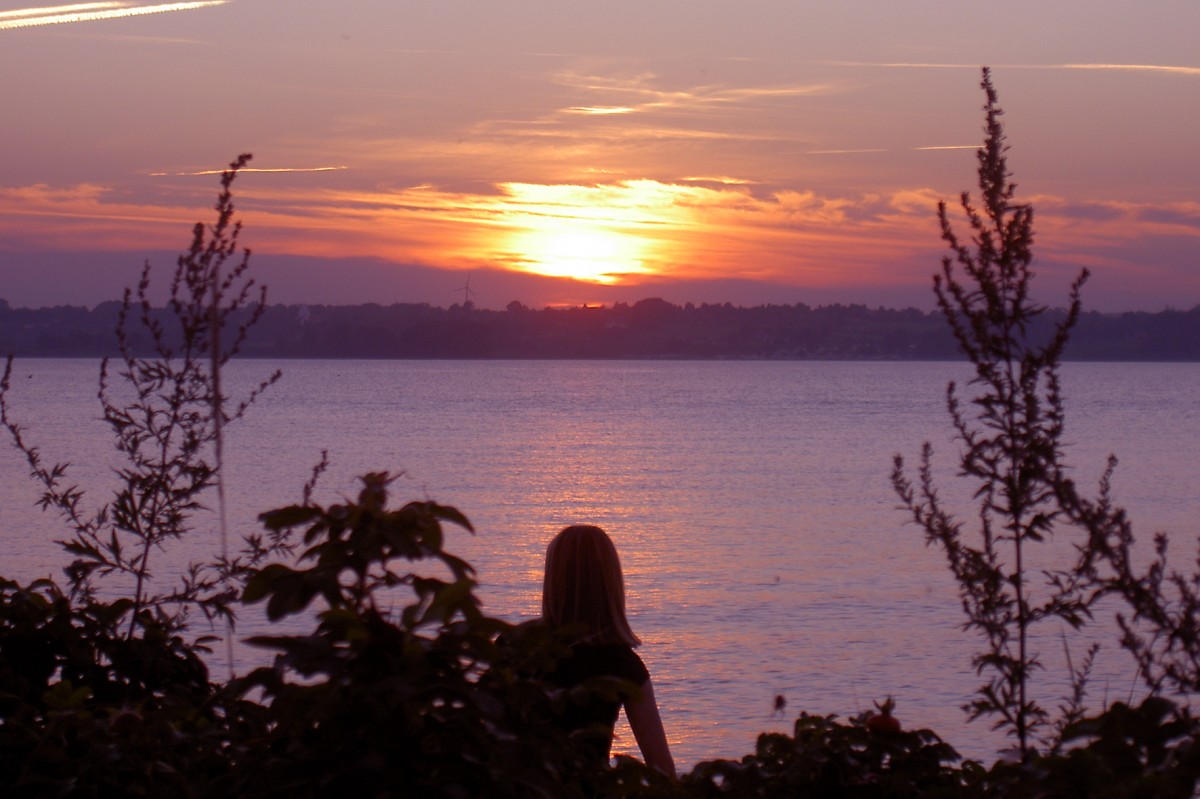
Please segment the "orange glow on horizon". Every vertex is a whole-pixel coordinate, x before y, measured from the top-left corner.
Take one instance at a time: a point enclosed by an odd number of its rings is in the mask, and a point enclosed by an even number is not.
[[[833,197],[797,190],[756,191],[729,178],[668,182],[645,179],[591,185],[508,183],[488,187],[489,191],[450,191],[426,184],[365,192],[319,186],[321,172],[299,185],[274,183],[269,176],[247,175],[236,184],[238,215],[246,225],[245,243],[256,252],[334,259],[356,257],[459,270],[494,268],[569,279],[600,287],[691,280],[733,279],[812,288],[863,285],[924,285],[941,252],[934,215],[939,193],[925,187],[857,197]],[[205,220],[214,184],[188,178],[147,177],[150,193],[140,198],[99,185],[0,187],[0,213],[21,222],[11,227],[1,245],[8,249],[175,250],[196,220]],[[1081,205],[1046,195],[1026,198],[1038,207],[1041,258],[1057,262],[1121,268],[1114,254],[1145,237],[1200,238],[1200,203]],[[585,285],[571,292],[585,301]]]

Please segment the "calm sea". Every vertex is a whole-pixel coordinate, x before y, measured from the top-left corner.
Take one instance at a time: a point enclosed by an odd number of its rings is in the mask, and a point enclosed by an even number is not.
[[[285,376],[227,434],[230,515],[237,531],[253,530],[258,512],[295,501],[323,448],[333,461],[317,492],[323,502],[354,493],[356,475],[381,469],[404,475],[395,485],[397,500],[429,497],[458,507],[472,520],[479,534],[452,533],[448,547],[477,564],[488,610],[514,620],[537,615],[544,545],[565,524],[590,521],[609,529],[624,559],[632,624],[640,634],[677,759],[684,768],[702,759],[750,753],[758,731],[788,729],[797,712],[851,716],[892,694],[905,725],[932,727],[968,756],[990,758],[1005,744],[983,721],[967,725],[960,707],[979,683],[969,664],[976,642],[962,631],[960,606],[941,557],[897,508],[888,477],[895,452],[915,461],[923,441],[933,442],[944,494],[969,512],[970,487],[957,478],[943,397],[946,381],[968,377],[962,364],[829,362],[547,362],[243,361],[232,366],[226,384],[247,386],[279,365]],[[1191,561],[1200,510],[1200,364],[1075,364],[1064,367],[1070,461],[1085,484],[1099,477],[1109,451],[1121,456],[1114,489],[1144,538],[1166,529],[1185,565]],[[96,402],[96,361],[30,360],[16,363],[10,406],[49,461],[71,461],[71,475],[98,500],[111,485],[112,448]],[[57,575],[65,559],[55,544],[59,522],[33,508],[37,494],[14,450],[0,446],[0,533],[6,577]],[[1090,691],[1094,703],[1128,698],[1137,685],[1135,671],[1105,624],[1094,633],[1105,645]],[[1060,632],[1055,626],[1037,642],[1047,665],[1038,682],[1041,700],[1052,707],[1067,688]],[[200,528],[180,549],[160,555],[163,572],[217,551],[218,534]],[[262,629],[257,608],[245,612],[238,636]],[[1042,555],[1067,556],[1071,535],[1065,532]],[[239,671],[261,655],[240,647],[234,657]],[[618,749],[633,747],[629,732],[619,729]],[[225,677],[228,665],[217,656],[213,675]],[[783,715],[773,712],[777,695],[787,701]],[[1072,642],[1077,657],[1087,644]]]

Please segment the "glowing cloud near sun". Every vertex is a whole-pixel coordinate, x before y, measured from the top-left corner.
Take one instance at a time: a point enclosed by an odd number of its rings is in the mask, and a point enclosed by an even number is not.
[[[65,5],[33,7],[0,12],[0,30],[69,23],[114,19],[152,14],[199,9],[226,4],[230,0],[196,0],[192,2],[181,2],[141,5],[131,2],[94,2]]]
[[[575,114],[599,116],[628,114],[633,113],[637,110],[627,106],[577,106],[566,109],[566,113]]]
[[[688,187],[642,180],[603,185],[552,185],[511,183],[501,186],[506,195],[499,207],[500,229],[497,233],[495,256],[515,269],[537,274],[611,284],[631,276],[656,273],[664,261],[662,232],[690,227],[694,212],[684,200],[693,190]]]

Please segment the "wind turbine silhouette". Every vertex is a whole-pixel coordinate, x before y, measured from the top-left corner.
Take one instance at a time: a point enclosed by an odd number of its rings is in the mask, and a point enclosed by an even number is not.
[[[464,286],[456,290],[458,291],[462,291],[464,297],[463,304],[463,308],[468,310],[474,306],[470,298],[474,295],[474,291],[470,287],[471,274],[468,275]]]

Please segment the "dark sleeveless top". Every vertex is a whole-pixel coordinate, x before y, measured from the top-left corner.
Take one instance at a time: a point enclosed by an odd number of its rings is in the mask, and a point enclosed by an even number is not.
[[[571,655],[559,661],[555,670],[549,677],[549,682],[565,689],[572,689],[594,678],[609,677],[625,681],[638,689],[649,681],[649,672],[641,659],[630,646],[622,644],[601,645],[580,643],[573,646]],[[622,703],[634,695],[627,685],[614,692],[599,686],[598,693],[583,697],[576,697],[580,702],[569,701],[564,710],[561,724],[569,733],[596,725],[603,725],[607,732],[604,742],[596,741],[595,745],[607,764],[611,746],[613,730]]]

